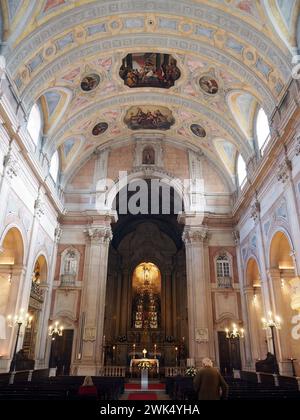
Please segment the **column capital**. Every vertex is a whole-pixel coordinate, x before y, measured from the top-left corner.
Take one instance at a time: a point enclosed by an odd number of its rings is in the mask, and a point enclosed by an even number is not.
[[[277,180],[280,181],[284,184],[290,180],[292,169],[292,164],[291,160],[286,157],[285,156],[285,160],[279,166],[277,173]]]
[[[250,212],[251,210],[251,217],[255,223],[256,222],[259,220],[261,208],[260,204],[257,199],[251,207]]]
[[[10,148],[8,151],[8,152],[4,157],[3,161],[3,165],[5,169],[5,173],[9,179],[12,179],[17,176],[20,168],[18,160],[14,157]]]
[[[184,242],[187,246],[188,244],[203,243],[208,241],[209,234],[208,231],[209,230],[205,227],[200,227],[202,226],[197,227],[189,226],[185,226],[182,238]]]
[[[113,237],[111,227],[109,226],[90,226],[85,229],[84,232],[90,240],[92,244],[109,244]]]
[[[240,243],[240,234],[238,230],[234,230],[232,233],[232,235],[236,246],[237,244],[237,247]]]

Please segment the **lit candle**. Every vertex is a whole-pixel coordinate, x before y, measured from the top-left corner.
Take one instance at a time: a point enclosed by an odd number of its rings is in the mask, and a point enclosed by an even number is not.
[[[157,346],[158,345],[154,344],[154,358],[156,358],[156,352]]]
[[[135,358],[135,350],[136,346],[137,345],[133,344],[133,358]]]

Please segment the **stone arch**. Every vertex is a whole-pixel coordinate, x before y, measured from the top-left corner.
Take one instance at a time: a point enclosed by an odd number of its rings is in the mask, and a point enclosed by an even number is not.
[[[145,169],[144,171],[140,170],[129,173],[125,179],[118,179],[109,186],[106,192],[105,197],[105,206],[106,210],[112,210],[114,201],[117,195],[121,190],[123,188],[131,182],[137,180],[157,179],[170,186],[174,188],[174,189],[182,200],[185,210],[190,209],[190,199],[182,181],[171,174],[160,170],[154,167],[153,170],[149,170]]]
[[[8,355],[6,361],[9,366],[9,359],[13,349],[13,336],[12,329],[7,329],[5,320],[8,315],[14,316],[20,308],[20,291],[23,287],[25,252],[24,238],[21,230],[14,224],[10,224],[5,228],[0,241],[0,325],[0,338],[2,338],[0,345],[0,353]]]
[[[261,282],[261,272],[258,259],[252,254],[247,260],[245,266],[245,284],[244,291],[248,314],[248,326],[251,345],[252,353],[252,360],[255,360],[265,358],[267,351],[267,344],[265,334],[262,328],[261,320],[264,316],[265,310],[264,299]]]
[[[287,230],[281,227],[274,230],[274,231],[270,236],[268,247],[269,264],[270,268],[280,268],[280,266],[285,264],[287,265],[283,269],[294,269],[294,262],[290,254],[294,249],[292,240],[290,235]]]
[[[293,243],[287,230],[281,227],[277,228],[270,237],[268,252],[269,264],[270,268],[268,273],[269,277],[269,285],[271,293],[272,308],[273,316],[279,316],[283,325],[281,329],[276,331],[276,344],[279,361],[280,372],[283,374],[291,374],[291,365],[286,362],[287,358],[292,357],[298,359],[300,355],[299,343],[293,339],[291,332],[292,327],[291,320],[298,313],[291,308],[292,292],[289,281],[295,277],[295,263]],[[299,367],[296,367],[297,373],[299,372]]]

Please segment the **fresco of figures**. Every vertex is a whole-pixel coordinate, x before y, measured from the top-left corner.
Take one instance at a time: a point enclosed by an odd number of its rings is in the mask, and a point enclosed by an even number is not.
[[[167,89],[174,86],[176,80],[178,80],[181,74],[179,69],[177,66],[177,62],[170,54],[148,53],[135,53],[133,54],[128,54],[122,61],[122,65],[120,69],[120,76],[124,81],[127,86],[131,88],[146,87],[163,88]]]
[[[171,112],[168,108],[160,106],[133,106],[128,110],[124,119],[125,124],[132,130],[148,129],[157,130],[168,130],[176,122]]]

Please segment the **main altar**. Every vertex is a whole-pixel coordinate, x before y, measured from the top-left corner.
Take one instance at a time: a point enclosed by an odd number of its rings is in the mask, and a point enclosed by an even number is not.
[[[157,374],[159,374],[159,360],[157,359],[153,359],[143,358],[141,359],[131,359],[130,364],[130,372],[131,374],[141,370],[142,369],[138,366],[141,366],[142,363],[150,363],[148,364],[152,367],[150,368],[152,371],[156,371]]]

